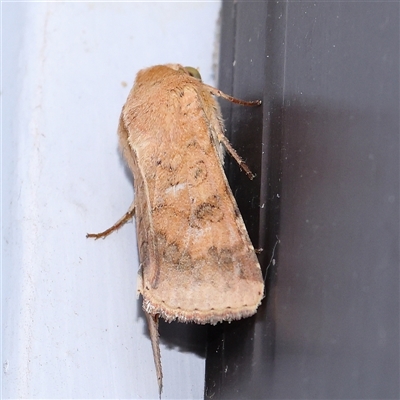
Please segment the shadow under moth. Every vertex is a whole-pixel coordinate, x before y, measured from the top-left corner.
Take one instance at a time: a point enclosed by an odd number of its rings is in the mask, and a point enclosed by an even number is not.
[[[214,88],[203,83],[197,70],[176,64],[156,66],[139,71],[132,89],[122,110],[118,131],[120,147],[134,178],[135,199],[126,214],[110,228],[100,233],[86,235],[95,238],[105,237],[120,227],[135,215],[140,263],[138,291],[143,296],[143,308],[147,318],[155,363],[160,395],[162,390],[162,371],[159,345],[158,322],[160,316],[167,321],[193,322],[202,324],[236,320],[255,314],[263,297],[264,285],[261,270],[252,244],[223,170],[224,154],[226,149],[251,180],[254,176],[224,135],[224,127],[219,107],[214,95],[242,105],[259,105],[262,101],[243,101],[229,96]]]

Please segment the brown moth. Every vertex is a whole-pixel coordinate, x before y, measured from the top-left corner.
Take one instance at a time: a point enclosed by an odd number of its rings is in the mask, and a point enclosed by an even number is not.
[[[148,322],[156,368],[160,395],[162,390],[162,376],[158,332],[158,318],[163,317],[167,321],[195,322],[201,324],[235,320],[254,315],[263,297],[264,285],[261,270],[252,244],[223,170],[224,148],[230,153],[250,178],[255,177],[224,136],[224,129],[219,107],[213,96],[219,96],[238,104],[247,105],[260,105],[261,101],[246,102],[229,96],[203,83],[196,69],[175,64],[154,66],[140,71],[121,113],[118,130],[120,146],[134,177],[135,199],[126,214],[112,227],[102,233],[86,235],[95,238],[104,237],[121,226],[135,214],[140,262],[138,291],[143,297],[143,306]]]

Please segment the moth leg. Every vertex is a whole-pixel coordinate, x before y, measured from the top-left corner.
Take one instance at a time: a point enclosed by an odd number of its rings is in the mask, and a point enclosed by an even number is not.
[[[246,173],[251,181],[255,177],[255,173],[254,175],[249,168],[243,160],[232,146],[224,134],[218,136],[219,141],[223,143],[226,149],[230,154],[236,161],[241,169]],[[218,89],[208,85],[204,84],[210,91],[210,93],[216,96],[221,97],[233,103],[241,105],[250,106],[257,106],[262,104],[262,100],[247,101],[235,98],[224,93]]]
[[[218,134],[218,140],[223,143],[226,149],[235,160],[238,164],[241,169],[246,173],[250,180],[252,180],[256,175],[252,173],[248,166],[247,165],[232,146],[226,136],[222,134]]]
[[[155,364],[157,378],[159,389],[159,395],[161,400],[162,386],[162,380],[163,376],[162,371],[161,356],[159,344],[159,334],[158,330],[159,322],[159,314],[151,315],[145,311],[146,318],[148,323],[149,332],[152,346],[154,362]]]
[[[113,226],[102,232],[98,233],[89,233],[85,236],[88,238],[93,238],[96,240],[100,238],[104,238],[121,227],[127,222],[132,219],[135,213],[135,201],[133,201],[128,210],[124,215],[124,216],[117,221]]]
[[[221,91],[220,90],[208,85],[204,84],[210,91],[214,96],[222,97],[223,98],[233,103],[241,105],[250,106],[257,106],[262,104],[262,100],[249,101],[241,100],[226,94]]]

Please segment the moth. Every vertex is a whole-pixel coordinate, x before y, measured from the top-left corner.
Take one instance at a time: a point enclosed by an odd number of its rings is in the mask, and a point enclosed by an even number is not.
[[[223,169],[225,149],[237,162],[251,180],[254,175],[230,144],[224,133],[223,120],[215,97],[221,97],[237,104],[253,106],[261,104],[261,101],[243,101],[224,94],[219,90],[203,83],[197,70],[176,64],[155,66],[139,71],[132,89],[122,110],[118,127],[119,142],[122,153],[134,177],[135,198],[126,214],[115,224],[104,232],[86,235],[95,238],[104,237],[120,227],[135,215],[140,263],[138,291],[143,296],[143,308],[147,318],[155,363],[160,395],[162,390],[162,371],[159,345],[158,322],[160,317],[167,321],[194,322],[200,324],[237,320],[255,314],[264,294],[264,283],[259,263]]]

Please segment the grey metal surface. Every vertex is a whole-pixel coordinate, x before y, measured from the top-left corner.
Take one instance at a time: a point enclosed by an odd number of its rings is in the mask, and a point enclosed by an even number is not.
[[[259,176],[252,183],[232,165],[229,175],[254,244],[265,249],[259,258],[266,269],[278,237],[273,263],[269,265],[266,296],[258,313],[254,318],[210,328],[207,354],[205,398],[223,399],[289,398],[348,399],[399,399],[399,3],[394,2],[225,2],[223,6],[220,89],[239,97],[256,98],[263,95],[263,108],[256,111],[224,104],[223,110],[232,123],[228,128],[233,144]]]

